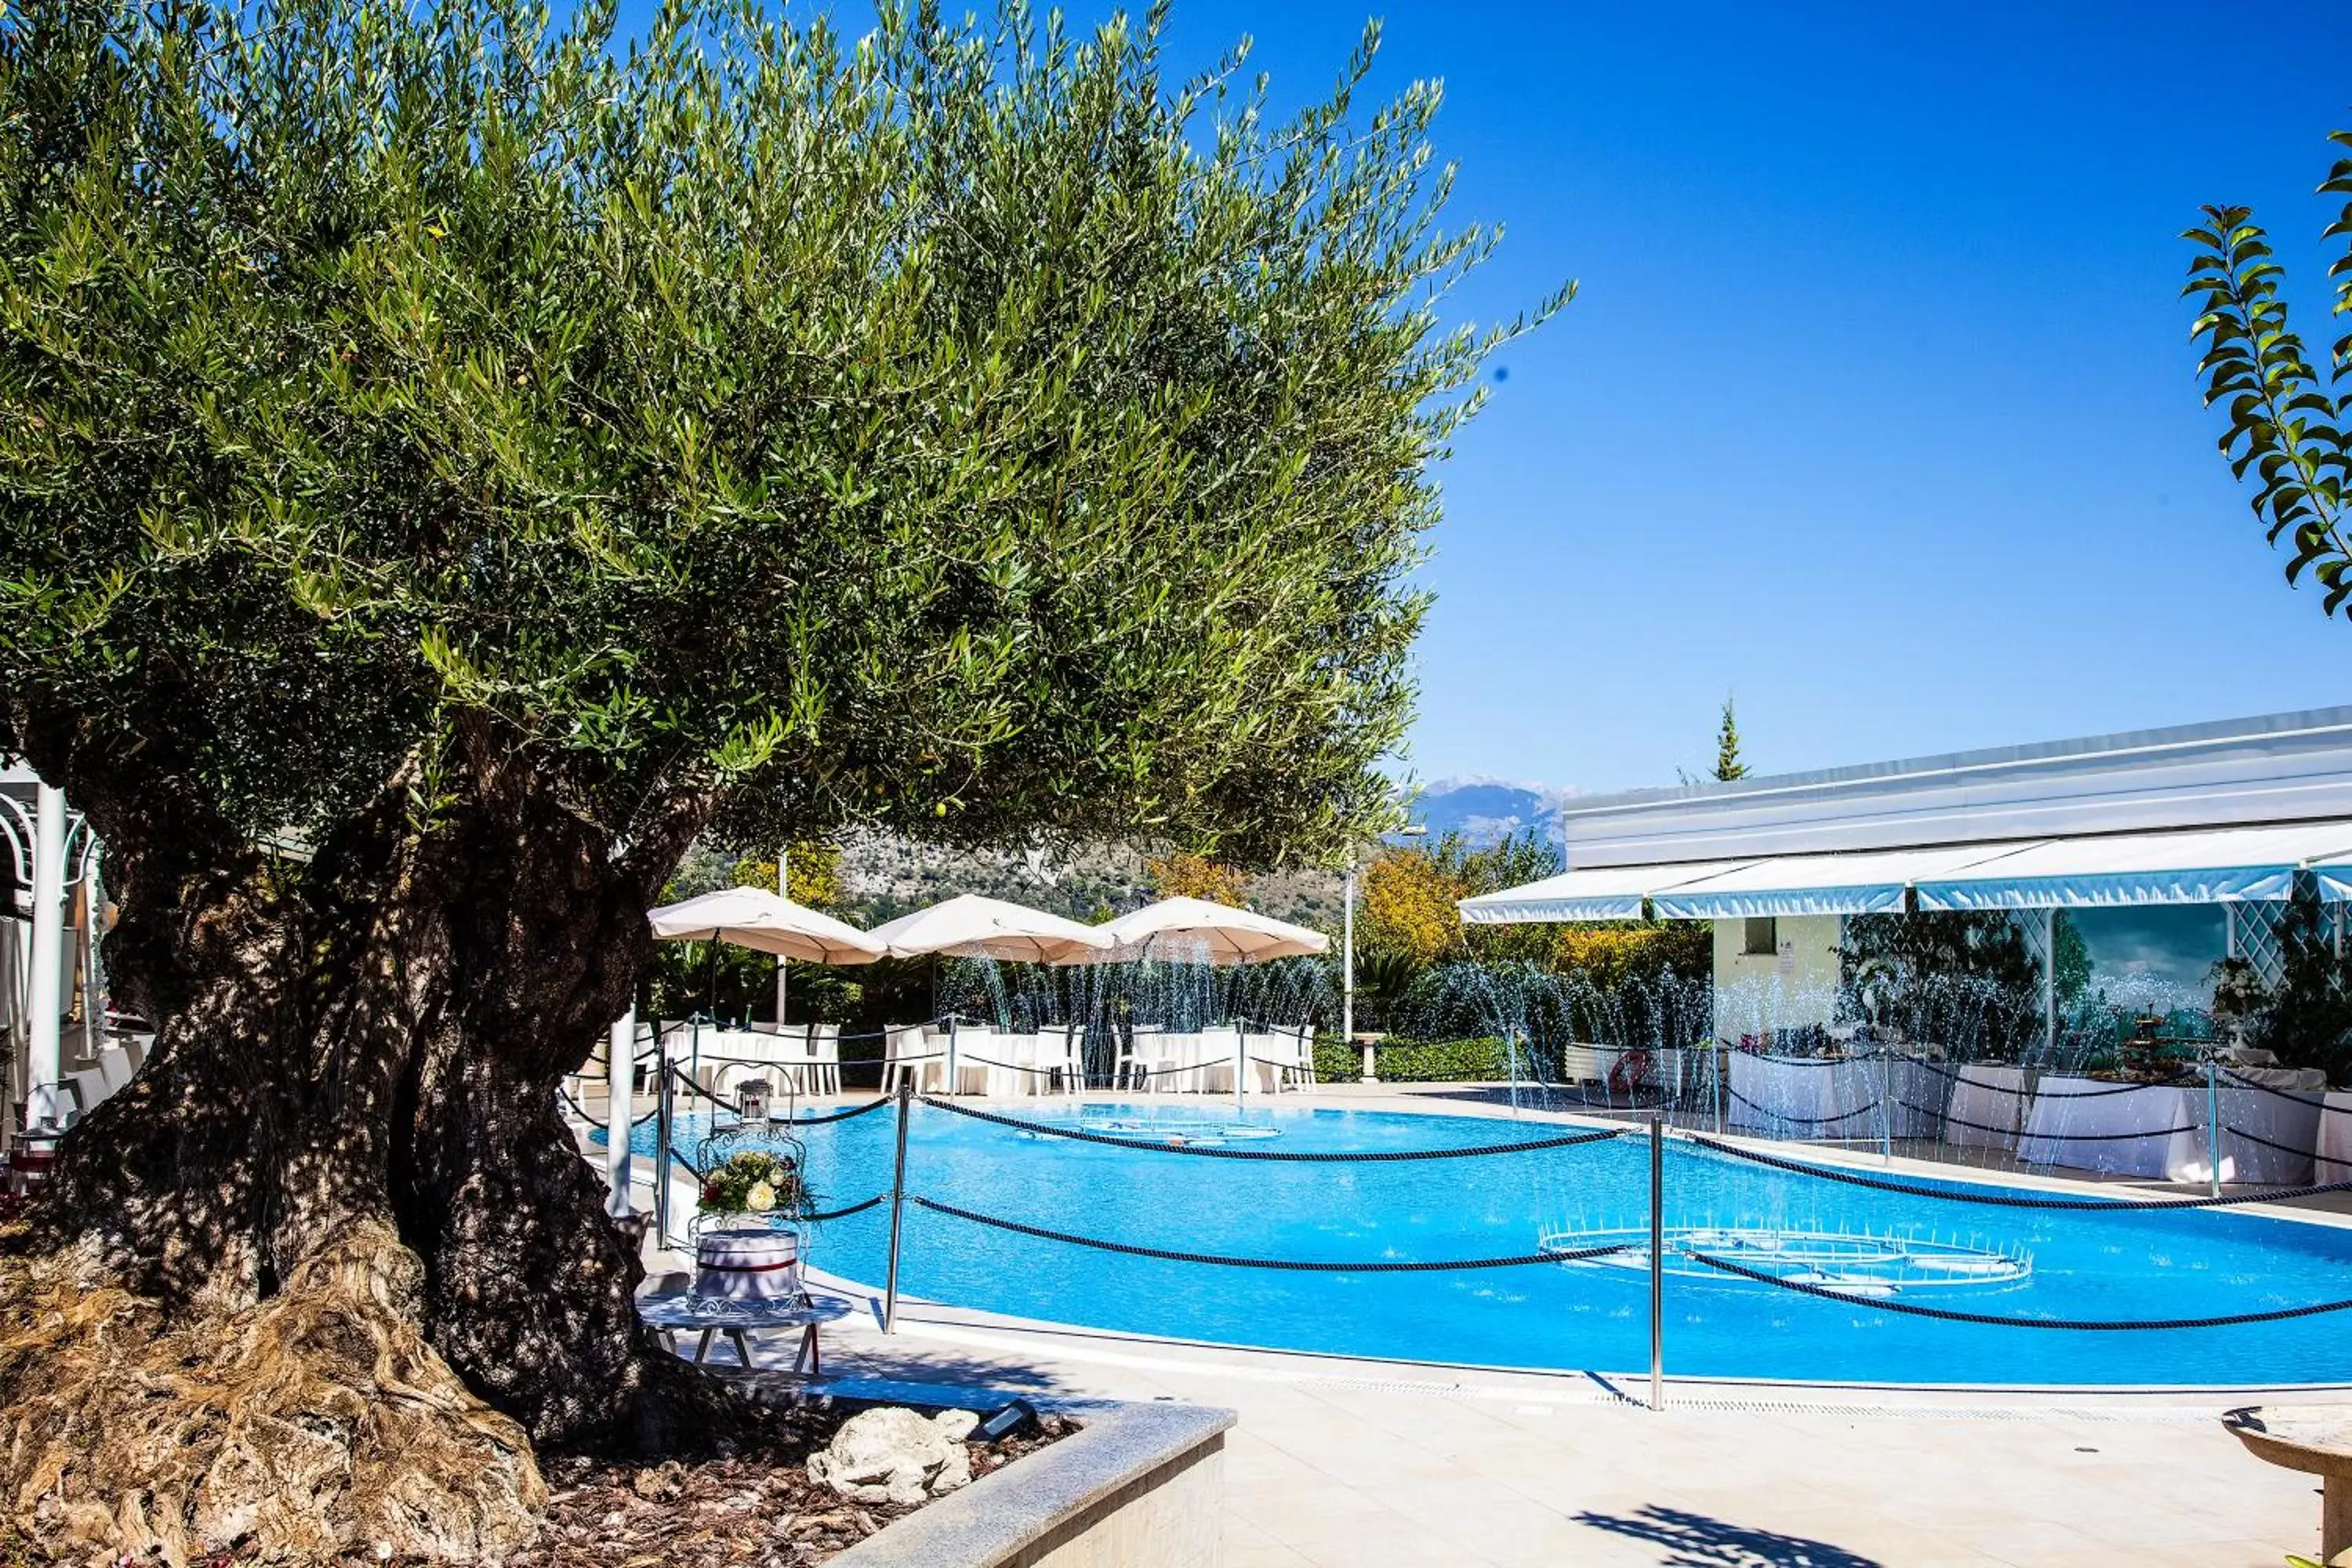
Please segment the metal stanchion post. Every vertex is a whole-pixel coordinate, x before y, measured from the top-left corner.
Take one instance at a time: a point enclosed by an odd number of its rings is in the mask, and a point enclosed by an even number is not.
[[[2221,1151],[2218,1101],[2218,1062],[2209,1055],[2205,1064],[2208,1092],[2209,1124],[2208,1149],[2210,1195],[2217,1197],[2221,1194]]]
[[[1650,1166],[1650,1409],[1662,1409],[1663,1349],[1663,1259],[1665,1243],[1663,1213],[1664,1139],[1662,1120],[1654,1113],[1650,1126],[1651,1156]]]
[[[656,1022],[656,1055],[657,1098],[656,1112],[657,1142],[655,1163],[656,1234],[663,1247],[668,1247],[670,1232],[670,1207],[674,1108],[667,1037]]]
[[[958,1021],[955,1015],[950,1014],[948,1020],[948,1039],[946,1058],[946,1080],[944,1092],[951,1096],[961,1092],[958,1054]]]
[[[898,1090],[896,1152],[890,1210],[890,1222],[882,1331],[887,1334],[894,1333],[902,1229],[902,1212],[911,1102],[911,1084],[902,1075]]]
[[[1519,1109],[1517,1033],[1517,1028],[1507,1028],[1506,1034],[1508,1059],[1510,1108],[1516,1116]]]
[[[1247,1066],[1245,1025],[1237,1022],[1235,1028],[1234,1084],[1235,1109],[1238,1117],[1244,1110],[1244,1075]]]
[[[1723,1132],[1723,1100],[1725,1061],[1724,1043],[1719,1039],[1712,1040],[1713,1069],[1714,1131],[1719,1138]]]

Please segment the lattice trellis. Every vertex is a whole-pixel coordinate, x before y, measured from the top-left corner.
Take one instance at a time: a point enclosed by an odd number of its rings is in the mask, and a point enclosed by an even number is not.
[[[2045,910],[2019,910],[2011,912],[2011,919],[2021,935],[2026,952],[2045,974],[2053,959],[2049,948],[2049,923]]]
[[[2283,953],[2279,932],[2289,908],[2287,901],[2241,901],[2231,906],[2234,937],[2232,948],[2234,955],[2248,961],[2262,984],[2267,986],[2277,984],[2283,970]]]

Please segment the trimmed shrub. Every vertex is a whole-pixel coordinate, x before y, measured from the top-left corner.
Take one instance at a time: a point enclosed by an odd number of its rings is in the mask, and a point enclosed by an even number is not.
[[[1506,1044],[1499,1038],[1489,1037],[1435,1042],[1402,1041],[1385,1043],[1375,1048],[1376,1073],[1382,1081],[1414,1082],[1497,1081],[1509,1077],[1509,1061]],[[1353,1081],[1361,1075],[1362,1048],[1347,1045],[1332,1037],[1317,1040],[1315,1053],[1317,1077],[1323,1081]]]

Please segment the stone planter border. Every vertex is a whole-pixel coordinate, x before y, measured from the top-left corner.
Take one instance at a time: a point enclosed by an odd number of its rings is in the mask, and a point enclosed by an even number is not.
[[[962,1408],[984,1415],[1019,1397],[1043,1412],[1066,1415],[1082,1424],[1078,1431],[905,1517],[832,1560],[840,1568],[1020,1568],[1050,1563],[1055,1568],[1104,1568],[1147,1563],[1158,1568],[1207,1568],[1217,1560],[1223,1435],[1236,1418],[1231,1410],[1173,1403],[1137,1403],[1064,1397],[1032,1390],[849,1379],[807,1384],[754,1374],[763,1400],[858,1408],[891,1405],[930,1410]]]

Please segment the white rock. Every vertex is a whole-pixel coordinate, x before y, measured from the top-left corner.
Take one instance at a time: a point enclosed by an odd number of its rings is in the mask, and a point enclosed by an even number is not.
[[[929,1417],[906,1407],[882,1407],[855,1415],[838,1430],[826,1448],[812,1455],[806,1465],[811,1478],[851,1501],[910,1504],[959,1489],[971,1481],[969,1457],[963,1440],[978,1421],[971,1413],[950,1410]]]

